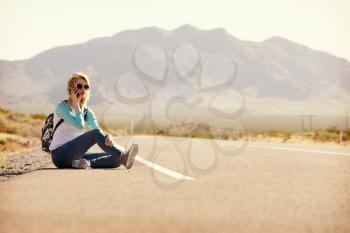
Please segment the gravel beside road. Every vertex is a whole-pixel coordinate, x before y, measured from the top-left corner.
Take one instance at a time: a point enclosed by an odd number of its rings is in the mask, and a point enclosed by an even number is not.
[[[0,182],[6,181],[11,177],[27,173],[38,169],[48,165],[51,161],[50,155],[44,152],[39,148],[34,148],[24,151],[20,152],[7,156],[6,162],[7,164],[6,168],[0,170]]]

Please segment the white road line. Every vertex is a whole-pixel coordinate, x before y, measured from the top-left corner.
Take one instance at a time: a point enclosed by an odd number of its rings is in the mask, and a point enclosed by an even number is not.
[[[304,149],[289,148],[285,147],[278,147],[262,146],[250,146],[248,147],[261,148],[269,149],[280,150],[297,151],[302,152],[319,153],[323,154],[327,154],[344,155],[350,155],[350,153],[335,152],[327,151],[310,150]]]
[[[168,169],[157,164],[147,160],[139,156],[136,156],[135,159],[136,160],[155,170],[156,170],[169,176],[173,177],[177,179],[184,180],[192,180],[195,178],[190,177],[172,170]]]
[[[149,167],[162,173],[177,179],[182,180],[194,180],[194,178],[185,175],[172,170],[168,169],[157,164],[147,160],[139,156],[136,156],[135,159],[136,160]],[[117,148],[122,151],[125,151],[125,148],[119,145],[116,145]]]

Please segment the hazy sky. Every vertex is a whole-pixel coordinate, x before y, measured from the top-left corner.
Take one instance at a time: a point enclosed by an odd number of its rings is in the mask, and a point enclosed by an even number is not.
[[[139,1],[131,0],[122,1],[104,0],[93,1],[81,0],[76,1],[68,0],[51,1],[47,0],[0,0],[0,24],[1,28],[0,45],[0,59],[14,60],[30,58],[38,53],[55,46],[80,43],[96,37],[109,36],[126,29],[135,29],[150,26],[157,26],[168,31],[187,23],[201,29],[224,28],[234,36],[240,39],[255,41],[261,41],[272,36],[278,35],[308,46],[314,49],[326,51],[350,61],[350,0],[307,0],[303,1],[293,0],[288,1],[276,0],[251,1],[247,0],[215,0],[211,1],[201,0],[178,0],[174,1],[156,0]]]

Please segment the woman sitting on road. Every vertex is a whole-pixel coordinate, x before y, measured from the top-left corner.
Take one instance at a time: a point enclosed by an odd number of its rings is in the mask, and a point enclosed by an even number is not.
[[[136,155],[138,151],[138,144],[132,144],[129,149],[123,152],[116,148],[112,138],[101,129],[91,108],[86,106],[90,96],[90,82],[87,75],[80,72],[73,73],[67,84],[67,90],[69,98],[57,104],[54,114],[54,127],[63,117],[64,121],[57,127],[49,148],[51,153],[52,161],[57,168],[77,168],[84,169],[90,166],[93,168],[114,168],[118,167],[122,164],[129,170],[132,166]],[[105,152],[96,153],[86,152],[96,143]],[[84,132],[84,121],[88,122],[87,123],[91,130]],[[87,112],[86,119],[84,120],[84,107],[87,107]]]

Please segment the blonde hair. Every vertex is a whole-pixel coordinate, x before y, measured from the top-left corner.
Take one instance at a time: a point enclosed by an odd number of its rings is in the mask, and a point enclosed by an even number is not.
[[[71,89],[75,88],[76,82],[78,79],[82,79],[86,81],[86,82],[90,87],[90,81],[87,75],[82,72],[73,72],[71,76],[67,83],[67,89],[68,97],[70,97],[71,93]],[[80,106],[81,108],[86,107],[88,101],[90,97],[90,88],[87,92],[87,93],[86,97],[82,98],[80,102]]]

